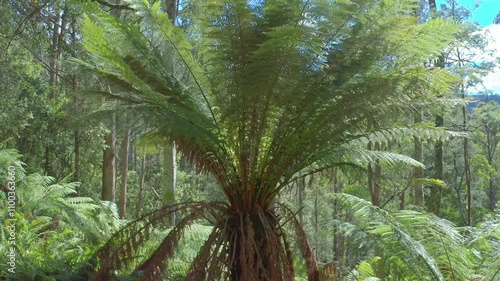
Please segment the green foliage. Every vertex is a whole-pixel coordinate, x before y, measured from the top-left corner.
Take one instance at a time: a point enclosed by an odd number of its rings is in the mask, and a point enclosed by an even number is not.
[[[429,280],[468,280],[472,275],[473,260],[471,254],[463,244],[463,238],[450,222],[439,218],[433,215],[406,210],[390,213],[380,209],[363,200],[347,194],[335,194],[334,198],[345,208],[351,211],[354,217],[352,223],[356,226],[349,228],[357,231],[361,231],[378,238],[379,246],[383,253],[384,270],[388,276],[397,276],[398,272],[403,272],[404,276]]]
[[[148,115],[147,121],[158,137],[176,140],[184,154],[192,155],[200,167],[214,174],[232,204],[237,204],[239,197],[230,185],[248,171],[248,177],[243,183],[244,189],[258,178],[269,185],[268,191],[261,193],[267,205],[296,172],[320,160],[323,165],[336,165],[329,155],[338,155],[339,146],[360,137],[366,120],[405,105],[408,97],[416,97],[408,90],[430,87],[431,92],[449,90],[454,77],[440,69],[423,69],[420,63],[437,54],[452,38],[458,27],[440,18],[419,26],[405,11],[414,1],[374,3],[362,2],[350,29],[328,18],[333,15],[353,13],[348,4],[334,5],[325,0],[304,5],[287,3],[287,13],[282,13],[279,2],[250,7],[243,1],[222,6],[216,1],[198,3],[193,13],[193,26],[198,30],[188,38],[172,25],[157,4],[151,6],[143,1],[128,1],[141,19],[141,26],[124,23],[94,8],[90,8],[83,27],[85,45],[92,59],[82,64],[99,70],[117,89],[109,93],[101,93],[121,101],[116,110],[126,109],[140,116]],[[402,159],[384,152],[372,152],[392,161]],[[193,53],[189,39],[197,44]],[[366,33],[358,33],[367,25]],[[268,163],[273,163],[272,173]]]
[[[118,218],[116,210],[105,205],[97,204],[92,198],[75,196],[78,183],[55,183],[53,178],[36,174],[24,175],[23,163],[18,160],[20,156],[16,151],[4,149],[0,151],[0,163],[1,171],[7,171],[8,166],[15,165],[16,169],[15,209],[12,223],[15,227],[15,245],[8,244],[8,239],[2,239],[0,246],[1,251],[7,253],[10,248],[14,245],[16,251],[16,264],[15,275],[2,275],[18,278],[22,280],[37,280],[41,278],[53,278],[69,280],[78,276],[80,266],[90,258],[97,246],[110,237],[111,233],[117,230],[121,223]],[[0,219],[3,223],[0,228],[1,237],[6,238],[10,233],[7,223],[11,217],[7,207],[7,193],[1,192],[0,211]],[[5,254],[0,259],[4,268],[7,264]],[[2,175],[2,183],[7,176]]]
[[[499,254],[500,246],[500,221],[498,215],[496,215],[486,219],[481,224],[476,227],[467,227],[462,230],[467,234],[467,238],[466,243],[467,247],[471,249],[476,257],[477,261],[475,271],[485,278],[480,280],[497,280],[500,275],[499,267],[500,263],[500,258]]]
[[[421,101],[452,90],[456,78],[444,69],[425,67],[425,63],[439,55],[461,28],[450,21],[436,19],[420,24],[410,15],[418,1],[409,0],[359,1],[355,3],[320,0],[310,1],[220,1],[193,1],[189,16],[192,21],[187,33],[173,25],[158,3],[139,0],[128,0],[127,4],[134,10],[133,20],[122,21],[88,3],[82,27],[85,48],[89,54],[88,59],[80,60],[81,64],[96,71],[110,87],[109,91],[96,90],[92,91],[107,98],[108,104],[95,115],[125,112],[133,114],[151,131],[145,139],[151,142],[174,141],[181,152],[200,170],[212,174],[227,200],[229,206],[222,211],[213,206],[206,211],[215,208],[221,218],[215,222],[214,230],[190,268],[188,278],[206,278],[228,274],[237,278],[273,280],[291,275],[292,260],[288,255],[288,242],[278,234],[282,230],[272,206],[279,192],[295,180],[299,171],[319,171],[345,165],[358,167],[374,162],[395,166],[400,163],[423,166],[409,157],[387,151],[365,151],[354,146],[354,142],[374,133],[367,129],[372,122],[390,114],[399,114],[413,109],[408,101]],[[148,234],[138,231],[140,224],[146,233],[162,220],[166,210],[162,209],[133,222],[110,240],[97,256],[102,260],[110,259],[92,278],[101,279],[135,259],[128,248],[140,248]],[[159,265],[160,259],[171,259],[179,238],[189,224],[201,215],[198,205],[185,204],[187,213],[181,224],[169,233],[156,252],[141,262],[138,268],[145,271],[145,278],[156,278],[165,268]],[[310,279],[318,272],[302,226],[295,227]],[[252,260],[262,252],[272,261],[273,268],[265,268],[264,262]],[[236,251],[231,247],[238,247],[239,256],[228,254]],[[432,272],[438,274],[437,266],[431,265]],[[109,250],[116,254],[110,258],[106,255]]]
[[[380,257],[375,257],[369,262],[365,261],[361,261],[351,273],[347,276],[346,281],[353,281],[357,280],[368,281],[380,281],[381,279],[376,277],[375,274],[372,264],[378,262],[379,258]]]

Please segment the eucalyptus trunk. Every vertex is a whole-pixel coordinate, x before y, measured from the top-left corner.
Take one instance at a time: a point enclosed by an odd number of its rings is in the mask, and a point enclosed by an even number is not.
[[[424,207],[424,189],[423,185],[421,181],[423,178],[423,168],[420,166],[415,166],[414,169],[414,186],[415,202],[414,200],[415,205],[420,207]],[[413,156],[416,161],[423,162],[423,148],[421,139],[418,137],[414,137],[414,154]],[[415,110],[413,118],[415,124],[422,123],[422,112],[419,110]]]
[[[112,118],[112,124],[110,132],[108,132],[105,138],[105,144],[106,146],[103,153],[102,176],[102,194],[101,199],[107,201],[115,202],[116,176],[116,141],[115,122],[115,118]]]
[[[146,168],[147,164],[147,156],[145,153],[142,159],[141,164],[141,168],[139,186],[139,192],[137,201],[136,212],[136,217],[139,217],[141,213],[142,208],[144,199],[145,187]]]
[[[368,185],[371,197],[371,203],[376,206],[380,207],[381,201],[381,167],[378,159],[375,162],[368,164],[367,172],[368,174]],[[368,150],[372,150],[372,149],[376,151],[380,150],[380,143],[376,142],[374,144],[370,141],[368,145]]]
[[[175,145],[170,146],[166,146],[163,150],[163,156],[164,178],[165,192],[164,197],[166,205],[171,205],[175,204],[176,185],[177,179],[176,151]],[[170,222],[169,222],[171,226],[175,226],[175,212],[172,212],[170,216]]]
[[[443,149],[443,140],[437,140],[435,144],[434,151],[434,173],[433,177],[435,179],[444,180],[444,172]],[[442,187],[437,185],[431,185],[430,188],[431,194],[427,210],[439,216],[441,207],[442,191]],[[444,127],[443,117],[441,115],[437,115],[435,123],[436,127]]]
[[[128,167],[130,140],[130,129],[126,129],[123,142],[122,153],[122,157],[121,174],[120,195],[119,210],[119,214],[120,218],[125,218],[126,213],[127,199],[127,191],[128,171]]]
[[[443,159],[443,140],[437,140],[434,147],[434,178],[440,180],[444,180],[443,167],[444,166]],[[441,206],[442,188],[441,186],[432,185],[429,186],[430,190],[430,199],[427,205],[427,210],[439,216]],[[431,14],[431,18],[437,17],[437,8],[435,0],[429,0],[429,5]],[[444,54],[441,54],[434,63],[435,67],[444,68],[445,64],[445,59]],[[444,125],[444,118],[442,114],[438,114],[435,118],[435,126],[441,129]],[[443,96],[440,93],[439,96]]]

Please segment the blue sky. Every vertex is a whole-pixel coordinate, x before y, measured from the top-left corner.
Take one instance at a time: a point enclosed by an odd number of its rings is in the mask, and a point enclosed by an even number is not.
[[[468,8],[471,10],[473,19],[478,22],[483,26],[487,26],[492,24],[493,20],[497,14],[500,10],[500,0],[457,0],[459,4]],[[446,0],[436,0],[438,6],[439,8],[441,4],[446,3]],[[478,8],[475,8],[475,3],[480,5]]]
[[[489,39],[486,49],[494,53],[490,55],[483,55],[479,54],[476,61],[493,61],[496,57],[500,57],[500,24],[493,24],[493,20],[500,10],[500,0],[456,0],[460,5],[469,8],[472,14],[472,20],[477,22],[483,27],[482,29]],[[490,91],[496,94],[500,94],[500,68],[498,65],[494,70],[482,78],[482,84],[469,90],[472,92],[479,92]],[[442,4],[448,2],[445,0],[435,0],[439,8]],[[479,4],[476,8],[475,4]]]

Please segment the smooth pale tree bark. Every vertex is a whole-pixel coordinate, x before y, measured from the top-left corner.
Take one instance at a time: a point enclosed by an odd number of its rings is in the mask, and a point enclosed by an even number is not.
[[[467,221],[469,226],[472,225],[471,216],[471,203],[472,199],[471,188],[471,182],[470,161],[468,147],[468,138],[464,136],[463,143],[464,165],[464,169],[467,191]],[[466,130],[467,128],[467,114],[466,107],[464,104],[462,108],[463,122],[463,129]],[[465,92],[462,83],[462,98],[465,99]]]
[[[106,135],[105,139],[105,143],[106,147],[104,151],[103,158],[102,181],[102,200],[110,201],[115,202],[116,182],[116,115],[114,114],[110,121],[110,132]],[[110,14],[117,18],[119,18],[121,14],[121,10],[116,8],[110,9]],[[120,4],[120,0],[115,0],[115,4]]]
[[[168,146],[164,148],[163,156],[164,160],[163,167],[164,165],[164,183],[166,188],[164,197],[165,199],[165,204],[170,205],[175,204],[175,199],[176,179],[177,175],[176,173],[177,169],[176,160],[176,150],[175,145],[171,145],[173,146]],[[175,227],[175,212],[172,212],[170,216],[170,225]]]
[[[144,154],[143,159],[142,157],[141,167],[140,182],[139,191],[136,209],[136,217],[139,217],[141,213],[145,188],[145,178],[146,172],[147,158],[147,154]]]
[[[168,205],[175,204],[175,194],[177,173],[176,158],[176,152],[175,143],[171,142],[170,145],[166,146],[164,150],[164,173],[165,185],[166,189],[165,192],[165,203]],[[163,0],[164,7],[167,14],[172,23],[175,25],[176,20],[178,13],[178,0]],[[170,222],[171,226],[175,226],[175,213],[173,212],[170,216]]]
[[[125,133],[122,150],[122,155],[121,176],[120,195],[119,210],[119,214],[120,218],[125,218],[126,213],[127,195],[127,191],[128,169],[129,152],[130,140],[130,129],[126,129]]]

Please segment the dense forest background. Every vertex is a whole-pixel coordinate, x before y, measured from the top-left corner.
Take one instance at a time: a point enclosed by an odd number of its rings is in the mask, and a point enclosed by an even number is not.
[[[498,211],[500,184],[500,94],[488,91],[475,92],[482,78],[496,66],[495,53],[490,61],[474,61],[490,40],[469,18],[470,12],[453,0],[437,8],[435,1],[266,1],[266,8],[259,8],[263,1],[240,1],[161,1],[159,6],[150,6],[152,1],[0,0],[0,149],[1,229],[0,280],[157,280],[357,280],[500,280],[500,219]],[[272,217],[261,223],[271,233],[287,233],[288,238],[271,243],[256,233],[255,254],[273,243],[284,244],[283,256],[264,255],[245,260],[253,277],[244,277],[245,267],[215,254],[205,257],[199,253],[231,253],[240,240],[223,239],[207,247],[204,241],[216,241],[215,234],[231,236],[219,223],[210,224],[219,216],[233,218],[214,201],[234,207],[243,193],[231,193],[232,178],[219,175],[204,146],[190,139],[210,141],[212,128],[226,141],[241,140],[234,150],[224,148],[243,163],[239,148],[257,146],[269,152],[270,172],[283,170],[269,190],[263,189],[258,214]],[[198,111],[182,111],[203,100],[182,99],[194,83],[191,78],[177,94],[175,83],[160,85],[139,60],[147,61],[156,54],[165,67],[178,82],[199,70],[180,73],[179,60],[188,65],[199,59],[206,73],[221,73],[200,81],[223,93],[212,100],[217,106]],[[126,36],[136,36],[134,26],[154,43],[155,32],[164,32],[169,41],[158,43],[165,51],[141,56],[140,40],[129,39],[136,52],[118,48]],[[170,119],[139,103],[162,103],[150,91],[171,93],[172,109],[169,102],[161,109],[174,112]],[[277,94],[269,98],[269,115],[260,115],[262,96],[253,96],[245,87],[262,92],[275,86]],[[206,52],[203,47],[225,37],[231,28],[231,39],[243,44],[237,50],[222,43]],[[252,131],[266,121],[276,125],[276,131],[262,129],[262,142],[252,141]],[[309,28],[333,37],[327,45],[303,30]],[[262,257],[267,267],[276,262],[280,278],[254,264]],[[211,112],[222,126],[214,127],[208,121],[187,123]],[[168,53],[185,49],[194,54],[187,62]],[[302,77],[312,77],[314,97],[308,95]],[[203,17],[198,7],[211,3],[203,26],[195,20]],[[302,17],[294,26],[287,17],[296,7]],[[9,209],[10,186],[15,181],[15,209]],[[292,138],[296,131],[279,131],[280,126],[301,128],[303,136]],[[238,50],[261,56],[254,66]],[[248,195],[261,178],[248,175]],[[269,20],[252,25],[250,18],[253,13]],[[322,94],[337,86],[339,99]],[[243,227],[233,235],[245,238],[251,231]],[[292,164],[281,163],[278,156],[289,153]],[[283,72],[287,74],[272,81],[261,77]],[[256,105],[257,111],[239,114],[246,111],[244,102]],[[256,26],[258,36],[248,40],[246,32]],[[11,247],[15,247],[15,266],[9,265]],[[127,65],[148,87],[133,80]],[[179,34],[185,34],[192,45],[189,50]],[[248,72],[237,73],[239,65],[250,65]],[[8,244],[13,229],[10,222],[14,222],[15,244]],[[227,13],[210,22],[219,9]],[[160,272],[149,270],[150,263],[161,268]],[[242,91],[242,100],[228,98]],[[319,147],[328,142],[336,144],[334,148]],[[316,77],[319,70],[324,71],[326,79]],[[154,214],[163,209],[161,222]],[[272,72],[276,63],[280,63],[279,72]],[[255,46],[265,46],[257,51],[248,51]],[[274,40],[258,42],[267,35]],[[280,114],[295,122],[282,121]],[[298,47],[290,51],[296,37]],[[116,40],[101,44],[106,37]],[[259,68],[260,77],[250,70]],[[267,25],[280,26],[266,31]],[[294,269],[287,275],[289,262]],[[269,215],[268,210],[282,209]],[[210,64],[217,59],[225,63]]]

